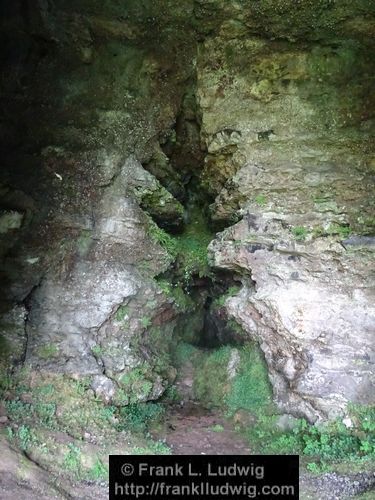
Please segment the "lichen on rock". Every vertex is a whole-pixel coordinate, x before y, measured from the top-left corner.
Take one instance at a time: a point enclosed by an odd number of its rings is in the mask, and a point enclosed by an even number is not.
[[[131,426],[147,428],[146,422],[159,413],[158,400],[167,401],[175,383],[203,405],[227,411],[237,421],[251,427],[262,416],[276,415],[281,426],[302,416],[312,423],[347,415],[351,404],[374,405],[373,334],[375,321],[373,278],[374,224],[373,176],[374,170],[373,26],[374,7],[364,0],[348,2],[300,0],[229,1],[220,0],[90,1],[26,2],[5,0],[0,30],[3,52],[0,88],[2,92],[0,205],[0,382],[17,444],[35,450],[35,460],[42,460],[43,441],[54,450],[62,467],[92,470],[95,465],[72,443],[55,445],[49,431],[63,432],[72,425],[75,440],[84,438],[86,447],[110,449],[117,435],[125,431],[132,452]],[[98,441],[84,427],[90,420]],[[153,443],[152,451],[166,452],[162,445]],[[35,432],[29,427],[33,417],[38,421]],[[177,358],[185,348],[186,364]]]

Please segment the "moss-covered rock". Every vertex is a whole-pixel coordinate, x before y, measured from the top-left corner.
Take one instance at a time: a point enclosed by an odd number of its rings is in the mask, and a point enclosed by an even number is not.
[[[9,313],[17,303],[17,314],[6,316],[2,334],[4,386],[10,387],[8,364],[24,363],[32,369],[31,378],[41,372],[64,379],[56,383],[67,406],[56,396],[30,412],[49,422],[55,418],[68,428],[76,418],[86,424],[109,403],[130,408],[137,416],[138,404],[159,398],[176,376],[171,357],[176,335],[196,341],[202,324],[203,306],[209,292],[196,290],[208,285],[212,265],[240,272],[245,287],[220,306],[241,323],[249,337],[257,338],[266,357],[277,402],[288,410],[312,418],[330,416],[332,406],[342,407],[348,399],[369,398],[368,353],[371,349],[367,318],[370,313],[369,273],[374,226],[372,193],[369,188],[374,167],[372,77],[374,66],[372,48],[374,7],[364,0],[345,2],[301,0],[229,1],[220,0],[88,1],[37,2],[24,13],[25,2],[6,0],[0,8],[4,14],[0,23],[3,109],[0,138],[3,165],[0,172],[1,214],[0,242],[1,312]],[[240,347],[202,356],[195,388],[202,399],[237,410],[252,410],[270,401],[265,373],[259,352]],[[202,214],[211,202],[211,217],[222,226],[238,223],[219,236],[206,252],[213,235]],[[74,467],[80,455],[75,447],[65,447],[60,463]],[[85,386],[82,405],[67,385],[73,376]],[[34,440],[25,427],[16,438],[25,444]],[[12,409],[22,414],[25,408],[16,401]],[[344,393],[333,379],[339,371]],[[198,307],[194,320],[190,320],[194,300]],[[224,382],[213,385],[212,372]],[[255,379],[260,383],[258,394],[252,385]]]
[[[194,380],[193,388],[195,396],[202,404],[212,408],[219,408],[233,417],[240,409],[254,415],[268,413],[274,410],[272,402],[272,390],[263,356],[256,343],[246,343],[240,347],[236,348],[225,346],[205,352],[185,343],[178,345],[175,361],[179,367],[187,363],[192,363]]]

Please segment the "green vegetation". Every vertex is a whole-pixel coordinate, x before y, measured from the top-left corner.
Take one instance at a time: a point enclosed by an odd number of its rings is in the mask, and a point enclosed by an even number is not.
[[[175,344],[175,340],[173,337],[173,324],[170,328],[157,326],[154,326],[148,330],[148,335],[151,346],[157,354],[152,361],[152,366],[151,370],[166,376],[171,368],[171,352]]]
[[[125,322],[128,316],[129,312],[129,307],[126,305],[121,305],[117,310],[115,316],[116,321],[121,322],[121,323]]]
[[[195,368],[194,389],[196,396],[205,406],[222,408],[229,417],[236,417],[237,412],[246,412],[251,418],[252,424],[239,424],[238,429],[250,442],[255,452],[274,454],[299,454],[303,456],[304,463],[312,473],[332,469],[336,463],[348,461],[358,463],[375,459],[375,407],[351,407],[348,412],[353,426],[347,428],[340,419],[323,425],[311,425],[303,419],[290,421],[292,430],[284,431],[278,424],[279,419],[272,401],[272,389],[270,384],[264,359],[256,344],[249,343],[237,349],[239,357],[234,373],[230,376],[228,369],[229,363],[233,358],[233,349],[227,345],[209,352],[204,352],[189,344],[182,343],[177,346],[175,354],[175,361],[178,367],[190,360]],[[213,426],[212,431],[221,432],[221,426]]]
[[[233,375],[229,378],[228,367],[231,357],[235,351],[229,346],[224,346],[200,357],[192,358],[196,368],[194,384],[194,390],[198,399],[208,405],[224,408],[229,415],[233,415],[239,410],[245,410],[256,414],[272,410],[272,389],[268,377],[266,365],[258,346],[254,343],[249,343],[237,349],[238,360]]]
[[[233,319],[229,319],[227,322],[227,326],[233,333],[237,334],[238,337],[242,337],[244,338],[246,337],[246,333],[241,326],[240,326],[238,322]]]
[[[329,227],[325,228],[321,227],[316,227],[310,231],[306,228],[302,226],[297,226],[291,229],[293,235],[297,241],[304,241],[310,233],[314,238],[333,236],[338,236],[341,240],[349,237],[352,232],[352,228],[348,224],[344,224],[332,223]]]
[[[51,428],[55,427],[56,418],[55,420],[56,408],[56,403],[47,403],[37,402],[34,407],[35,413],[37,417],[46,427]]]
[[[139,447],[137,446],[132,449],[132,454],[137,455],[147,455],[151,454],[156,455],[172,455],[171,450],[164,442],[160,441],[150,441],[147,443],[147,447]]]
[[[144,316],[141,319],[141,323],[143,327],[144,328],[146,329],[152,325],[152,321],[151,318]]]
[[[3,399],[4,394],[9,391],[17,395],[18,395],[28,389],[24,382],[28,380],[29,374],[28,369],[24,368],[17,371],[14,371],[1,366],[0,367],[0,399]]]
[[[148,217],[148,231],[151,237],[154,242],[161,245],[167,252],[171,258],[175,259],[177,255],[177,248],[175,238],[170,235],[164,230],[157,225],[152,219],[151,217]]]
[[[240,289],[240,286],[233,286],[228,288],[228,289],[224,294],[217,298],[213,301],[213,305],[217,307],[222,307],[224,306],[227,299],[236,295]]]
[[[142,366],[134,368],[127,373],[123,375],[119,378],[119,383],[126,395],[126,399],[123,403],[127,403],[131,404],[135,403],[140,399],[145,399],[149,396],[151,392],[153,387],[153,383],[149,380],[150,372],[150,367],[146,362]]]
[[[222,425],[218,424],[215,425],[210,428],[213,432],[217,432],[219,433],[224,431],[224,427]]]
[[[267,200],[265,196],[261,194],[258,195],[254,198],[256,204],[261,207],[265,206],[267,204]]]
[[[176,386],[173,385],[168,387],[163,396],[163,400],[173,403],[180,401],[182,398],[182,397],[178,390]]]
[[[89,478],[94,480],[97,481],[104,480],[108,480],[108,475],[109,473],[108,466],[103,463],[101,459],[97,457],[95,462],[88,474]]]
[[[375,460],[375,407],[353,406],[349,410],[353,426],[349,428],[344,425],[340,419],[321,425],[310,425],[303,419],[298,420],[293,430],[288,432],[282,432],[276,425],[277,416],[260,416],[256,425],[244,431],[252,445],[263,453],[278,454],[299,454],[304,456],[309,470],[313,472],[321,472],[329,469],[337,462],[341,461],[362,462],[368,460]]]
[[[90,386],[90,378],[88,377],[84,377],[84,378],[72,381],[72,386],[75,391],[76,391],[78,395],[83,396]]]
[[[203,359],[198,359],[199,363],[196,363],[196,367],[194,383],[194,391],[197,398],[205,404],[212,407],[221,407],[225,406],[225,401],[229,387],[228,382],[228,375],[227,368],[231,353],[231,346],[225,346],[211,352],[206,355],[202,354]]]
[[[21,450],[26,451],[33,445],[36,444],[37,441],[34,433],[30,427],[22,424],[19,428],[14,431],[11,427],[7,427],[7,435],[9,440],[16,440]]]
[[[77,381],[61,376],[50,377],[55,383],[43,383],[31,389],[27,389],[27,399],[33,402],[23,402],[16,394],[13,399],[5,402],[7,413],[12,421],[29,428],[37,427],[62,431],[69,431],[69,434],[80,439],[85,432],[89,429],[97,434],[104,434],[114,431],[125,430],[125,420],[121,417],[121,422],[116,422],[120,415],[119,410],[114,406],[104,406],[100,400],[92,398],[88,391],[87,381]],[[147,379],[147,367],[139,367],[123,377],[122,383],[125,389],[130,386],[137,392],[143,395],[148,394],[152,389],[152,382]],[[156,415],[155,407],[148,407],[145,403],[138,407],[130,400],[129,411],[133,418],[136,413],[140,419],[150,420],[152,415]],[[63,405],[65,410],[57,415],[56,408]],[[128,392],[126,396],[125,405],[129,402]]]
[[[195,357],[200,354],[200,350],[191,344],[184,342],[180,342],[176,347],[174,354],[174,361],[176,366],[180,366],[189,361],[193,361]]]
[[[161,279],[156,280],[158,286],[167,296],[173,300],[177,308],[184,312],[190,309],[194,308],[194,303],[190,296],[186,293],[184,291],[181,284],[172,284],[170,281]]]
[[[19,420],[25,417],[30,413],[31,409],[31,405],[23,402],[19,400],[11,400],[5,402],[5,406],[7,410],[7,414],[9,415],[16,420]]]
[[[166,250],[172,260],[176,260],[177,266],[177,274],[179,278],[180,285],[186,285],[190,282],[192,275],[198,275],[199,277],[210,276],[210,270],[207,257],[207,247],[212,239],[212,233],[208,227],[203,215],[201,207],[197,207],[191,214],[191,221],[186,227],[184,231],[181,235],[172,236],[162,229],[158,227],[152,219],[149,220],[149,232],[152,239]]]
[[[37,354],[40,358],[45,359],[49,359],[57,356],[59,352],[58,348],[55,344],[49,343],[51,344],[47,344],[40,346],[37,350]]]
[[[272,401],[272,389],[270,384],[264,359],[256,344],[250,343],[236,349],[238,354],[234,372],[229,373],[230,360],[233,360],[233,349],[227,345],[209,352],[204,352],[188,344],[182,343],[176,348],[175,359],[177,366],[191,360],[195,368],[194,389],[197,398],[208,407],[220,407],[231,417],[236,415],[238,411],[245,411],[255,420],[254,424],[241,429],[239,425],[238,430],[246,436],[254,449],[262,453],[279,454],[295,453],[304,456],[305,463],[310,471],[317,472],[330,469],[332,465],[339,461],[359,461],[375,459],[375,407],[351,407],[350,411],[351,427],[346,427],[340,419],[323,425],[311,425],[303,419],[292,421],[293,430],[284,431],[278,425],[278,416]],[[222,428],[214,426],[213,431],[220,432]]]
[[[131,404],[120,409],[119,415],[120,417],[119,430],[125,430],[140,433],[146,432],[151,424],[158,420],[163,416],[165,411],[164,407],[161,404],[151,403],[145,403]]]
[[[103,354],[103,350],[101,346],[97,344],[98,345],[94,345],[91,349],[92,353],[97,357],[102,355]]]
[[[264,359],[257,345],[252,343],[244,346],[240,351],[240,363],[236,375],[233,380],[232,386],[226,398],[225,402],[228,408],[230,414],[234,414],[237,410],[243,409],[254,413],[258,413],[272,407],[272,388],[268,378],[268,373]]]
[[[55,425],[55,419],[56,405],[53,403],[47,403],[37,402],[34,404],[25,403],[19,400],[11,400],[5,402],[6,409],[9,416],[14,420],[19,421],[31,416],[33,416],[44,425],[49,428],[53,428]]]
[[[1,368],[0,373],[0,398],[2,394],[2,393],[7,391],[12,387],[13,383],[13,379],[11,375],[7,370]]]
[[[17,378],[3,384],[7,389],[6,411],[10,419],[7,435],[22,450],[34,453],[41,463],[52,464],[52,468],[76,479],[107,480],[108,474],[105,458],[112,448],[122,442],[127,453],[131,453],[133,448],[140,453],[151,454],[169,454],[171,450],[163,443],[153,441],[148,434],[150,426],[162,417],[165,405],[150,403],[132,403],[122,408],[106,405],[92,395],[89,378],[81,380],[74,380],[65,376],[51,374],[32,381],[32,387],[19,384]],[[99,442],[94,449],[92,443],[88,446],[85,442],[86,433],[96,436]],[[65,439],[60,438],[68,433],[73,439],[67,447]],[[147,386],[139,390],[149,391],[153,384],[149,382]],[[145,384],[145,379],[140,376],[136,383]],[[64,412],[56,412],[56,408],[63,408]],[[128,402],[128,395],[124,392]],[[137,378],[134,373],[133,379]]]
[[[18,429],[17,433],[17,437],[19,441],[20,447],[22,450],[27,451],[33,442],[35,442],[35,436],[34,436],[32,431],[28,426],[22,425]]]
[[[358,225],[359,223],[358,229],[356,226],[356,230],[357,230],[359,234],[368,235],[375,235],[375,217],[367,216],[361,216],[357,218]]]
[[[326,229],[319,227],[314,229],[313,232],[314,237],[327,236],[338,236],[342,239],[349,237],[352,232],[352,231],[349,225],[341,224],[332,224],[327,228]]]
[[[193,275],[197,275],[203,277],[210,275],[210,268],[207,255],[207,248],[212,238],[212,233],[208,227],[203,215],[200,207],[197,207],[191,214],[191,222],[186,228],[183,234],[176,237],[176,249],[178,257],[177,261],[178,267],[181,271],[181,279],[183,284],[187,285]]]
[[[136,188],[135,194],[140,202],[140,206],[152,217],[163,219],[174,217],[176,219],[181,219],[184,213],[184,208],[180,202],[172,196],[170,192],[160,185],[158,187],[153,189],[143,188]]]
[[[78,479],[81,475],[81,452],[79,448],[72,443],[68,444],[68,450],[65,455],[63,464],[65,469],[69,471]]]
[[[299,241],[303,241],[305,240],[308,233],[308,231],[305,227],[301,226],[297,226],[293,228],[292,229],[292,233],[296,240]]]
[[[55,393],[55,388],[53,384],[49,383],[46,384],[41,386],[39,386],[35,389],[35,393],[42,397],[45,396],[47,397],[50,396]]]

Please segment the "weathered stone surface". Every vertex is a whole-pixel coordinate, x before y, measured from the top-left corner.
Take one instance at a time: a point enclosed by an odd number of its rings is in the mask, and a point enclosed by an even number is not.
[[[211,216],[221,227],[243,220],[217,238],[210,248],[215,266],[237,271],[244,285],[239,295],[227,301],[228,312],[260,343],[267,359],[277,401],[286,411],[314,418],[329,416],[350,401],[369,402],[372,346],[371,266],[374,228],[372,186],[375,154],[371,137],[374,127],[372,34],[373,6],[362,0],[343,2],[274,0],[260,2],[169,0],[116,2],[108,1],[19,2],[6,0],[2,5],[1,37],[3,49],[1,90],[4,111],[0,127],[3,166],[0,173],[1,214],[0,241],[1,312],[12,311],[15,303],[23,304],[4,337],[14,337],[18,361],[27,342],[26,360],[38,369],[99,377],[93,387],[108,401],[113,395],[112,384],[127,394],[115,394],[120,404],[159,397],[172,373],[167,355],[177,317],[170,300],[158,291],[152,277],[169,269],[172,258],[158,243],[145,210],[167,229],[181,229],[183,211],[180,201],[186,199],[186,186],[199,178],[212,200]]]
[[[88,218],[74,211],[59,212],[53,222],[68,227],[74,227],[77,231],[74,242],[66,248],[61,261],[56,260],[30,297],[27,324],[28,339],[26,361],[35,367],[72,374],[95,376],[92,387],[98,395],[107,401],[111,400],[122,377],[138,367],[142,367],[145,359],[152,357],[148,352],[154,345],[146,346],[142,353],[133,340],[152,324],[151,318],[158,315],[165,307],[165,298],[159,294],[151,279],[153,267],[156,273],[166,268],[171,260],[147,233],[148,222],[135,200],[139,191],[156,189],[163,190],[156,180],[133,158],[128,158],[116,172],[111,172],[109,184],[104,188],[101,198],[92,209]],[[128,387],[130,399],[134,390],[141,400],[158,398],[164,389],[163,379],[157,370],[153,371],[151,364],[142,374],[150,385],[145,394]],[[151,259],[150,277],[142,276],[136,268]],[[135,302],[128,315],[119,313],[119,309],[127,307],[132,298]],[[165,333],[166,343],[163,348],[167,350],[171,337]],[[149,314],[142,323],[141,318],[145,315],[144,308],[150,308]],[[163,372],[169,369],[167,362]],[[171,322],[171,332],[175,326]]]
[[[369,404],[374,402],[373,386],[374,338],[375,313],[371,275],[369,275],[369,265],[373,259],[373,254],[366,249],[349,252],[331,237],[317,239],[308,243],[294,241],[283,226],[287,225],[287,217],[273,214],[253,215],[251,230],[245,219],[226,231],[210,246],[215,266],[234,270],[248,278],[238,295],[227,300],[226,304],[229,314],[238,321],[251,338],[257,339],[266,357],[277,403],[284,411],[313,420],[322,417],[332,417],[344,410],[348,401]]]
[[[153,277],[169,268],[171,258],[158,243],[145,211],[166,227],[176,229],[182,224],[183,208],[170,192],[142,167],[159,147],[159,138],[170,133],[191,73],[195,43],[186,43],[191,33],[180,27],[190,21],[185,9],[192,11],[191,1],[181,2],[174,10],[161,5],[146,7],[135,1],[121,5],[114,2],[10,2],[5,0],[0,8],[8,23],[0,22],[0,32],[4,54],[1,63],[4,76],[0,84],[4,107],[4,115],[0,127],[0,143],[3,161],[0,177],[1,210],[0,233],[1,312],[11,311],[14,303],[25,304],[26,311],[20,323],[12,316],[5,326],[4,343],[10,341],[17,353],[10,361],[25,360],[35,370],[66,373],[77,377],[96,376],[93,387],[108,402],[120,385],[125,395],[117,397],[119,404],[159,398],[173,372],[167,356],[175,324],[175,313],[170,302],[156,287]],[[178,43],[170,43],[171,33],[163,28],[171,22],[180,33]],[[129,307],[129,326],[118,320],[119,309]],[[135,383],[123,384],[120,379],[124,375],[139,376],[139,388]],[[162,341],[153,330],[168,322]],[[159,356],[164,362],[156,364]]]
[[[74,371],[78,368],[80,372],[90,373],[93,368],[95,374],[99,368],[96,363],[94,357],[89,355],[91,330],[100,327],[105,321],[113,310],[127,298],[137,293],[137,287],[130,273],[119,269],[104,262],[91,264],[86,262],[76,263],[72,271],[63,282],[52,278],[46,278],[33,295],[28,323],[29,342],[28,347],[28,361],[36,355],[40,364],[40,358],[45,358],[48,365],[57,363],[68,371]],[[56,353],[49,358],[48,353],[43,357],[43,348],[51,345]],[[86,369],[82,368],[87,365]]]
[[[323,49],[317,46],[301,49],[291,44],[282,45],[257,39],[225,40],[212,38],[206,41],[199,60],[198,86],[202,115],[203,136],[209,151],[203,175],[211,185],[213,193],[219,195],[212,207],[213,218],[230,220],[234,212],[245,205],[254,208],[261,206],[273,211],[316,212],[315,217],[335,216],[338,221],[363,226],[370,222],[373,209],[368,184],[371,180],[371,163],[374,153],[370,137],[372,105],[368,94],[361,89],[362,75],[373,66],[356,44],[345,43],[338,49]]]
[[[168,190],[163,187],[155,177],[143,168],[141,164],[134,159],[130,159],[131,165],[125,165],[124,170],[132,172],[132,176],[129,180],[129,190],[134,196],[141,206],[156,222],[159,226],[170,230],[177,229],[182,225],[183,221],[184,207],[174,197]]]
[[[213,264],[219,268],[230,269],[242,276],[243,288],[239,294],[225,303],[229,314],[239,322],[249,336],[258,339],[267,360],[276,400],[283,411],[314,420],[333,416],[343,410],[348,401],[368,404],[373,402],[373,371],[375,322],[372,238],[374,233],[373,204],[373,158],[375,153],[372,140],[374,104],[365,82],[367,73],[373,72],[373,63],[368,57],[369,37],[352,33],[352,37],[324,47],[317,39],[327,37],[328,18],[336,34],[348,28],[346,6],[338,17],[337,6],[320,5],[321,11],[304,1],[293,14],[291,2],[264,2],[250,6],[249,11],[223,2],[200,3],[201,8],[224,14],[226,7],[237,14],[203,41],[198,58],[198,93],[202,114],[202,136],[208,152],[202,177],[216,199],[211,206],[213,219],[227,225],[242,219],[239,223],[221,233],[210,246]],[[266,37],[252,36],[247,29],[256,33],[260,12],[271,22],[267,24],[268,35],[285,38],[283,42]],[[359,12],[362,7],[357,3],[352,7]]]
[[[103,375],[94,376],[92,381],[91,386],[94,391],[96,396],[100,398],[106,402],[110,402],[115,394],[115,386],[113,382],[107,377]]]
[[[6,312],[1,315],[0,326],[0,369],[4,369],[11,364],[16,365],[22,363],[24,359],[27,338],[25,328],[25,321],[27,317],[27,312],[24,306],[19,305]]]

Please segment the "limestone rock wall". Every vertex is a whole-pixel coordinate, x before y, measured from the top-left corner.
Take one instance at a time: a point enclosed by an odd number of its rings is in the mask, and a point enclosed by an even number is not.
[[[0,124],[2,167],[0,173],[0,257],[2,337],[7,359],[41,370],[91,377],[94,390],[106,400],[114,399],[121,403],[157,398],[175,374],[167,356],[178,316],[171,300],[156,286],[153,277],[171,267],[171,258],[157,239],[150,215],[162,226],[175,230],[182,225],[185,182],[190,169],[206,191],[212,221],[224,230],[210,245],[211,262],[216,268],[236,271],[243,284],[241,292],[227,302],[228,313],[241,324],[250,338],[257,338],[266,357],[277,403],[283,410],[313,419],[330,417],[350,402],[371,403],[374,343],[373,276],[374,220],[373,180],[375,153],[372,137],[374,130],[374,56],[373,32],[374,6],[365,0],[343,1],[279,0],[249,1],[199,0],[139,2],[69,0],[57,1],[3,1],[1,5],[2,78],[0,84],[3,114]]]
[[[177,315],[171,299],[161,292],[153,278],[168,268],[172,259],[158,242],[151,217],[170,226],[182,224],[183,206],[140,164],[148,162],[164,136],[170,134],[193,72],[192,57],[195,47],[182,27],[186,20],[179,11],[163,8],[155,13],[146,9],[140,2],[54,2],[5,2],[1,6],[5,19],[0,28],[3,50],[1,87],[3,108],[0,139],[3,163],[0,176],[1,204],[0,263],[3,358],[0,365],[3,369],[10,361],[37,373],[45,371],[89,378],[97,395],[120,404],[158,398],[175,376],[168,356]],[[180,33],[173,47],[166,25],[173,25]]]
[[[278,24],[266,26],[275,34],[272,40],[263,36],[242,17],[241,23],[223,22],[219,33],[209,37],[200,45],[198,61],[198,92],[202,113],[202,135],[208,150],[202,177],[215,199],[211,209],[213,219],[228,225],[239,222],[218,235],[209,248],[214,266],[235,271],[242,277],[243,287],[240,293],[226,303],[229,314],[241,324],[251,338],[257,339],[266,357],[277,403],[285,411],[313,420],[334,416],[343,411],[348,402],[374,403],[373,382],[375,316],[374,303],[374,147],[372,138],[374,131],[374,105],[369,88],[373,83],[373,45],[362,35],[351,33],[352,38],[343,38],[341,30],[350,25],[349,20],[331,27],[330,35],[313,26],[317,18],[311,19],[309,36],[297,33],[298,23],[292,25],[288,36],[279,17]]]

